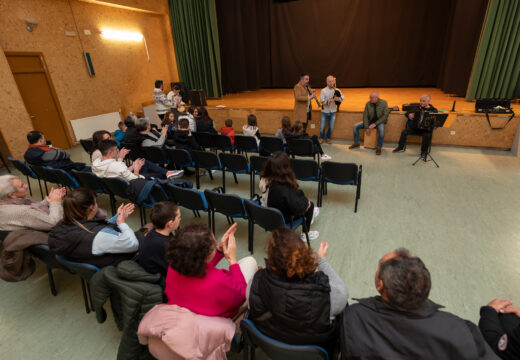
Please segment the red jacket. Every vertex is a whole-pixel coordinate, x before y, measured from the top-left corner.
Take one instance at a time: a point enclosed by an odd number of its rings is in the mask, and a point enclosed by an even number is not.
[[[234,129],[231,127],[223,126],[220,131],[222,135],[226,135],[230,137],[231,141],[231,142],[234,146],[234,141],[235,133]]]

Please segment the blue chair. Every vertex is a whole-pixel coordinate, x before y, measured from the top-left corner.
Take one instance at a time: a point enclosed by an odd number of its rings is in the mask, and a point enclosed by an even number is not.
[[[274,339],[265,335],[258,330],[252,321],[246,319],[242,319],[240,325],[244,339],[243,359],[245,360],[249,359],[254,360],[256,348],[259,347],[268,356],[272,359],[295,360],[328,360],[329,358],[327,351],[320,346],[312,345],[291,345]]]
[[[277,137],[271,136],[261,136],[260,139],[260,147],[262,152],[269,155],[279,151],[284,151],[284,144],[282,139]]]
[[[233,223],[235,218],[240,218],[247,219],[247,214],[244,205],[244,199],[243,199],[237,195],[231,194],[219,193],[213,190],[205,189],[204,194],[207,200],[209,209],[211,213],[211,227],[215,233],[215,213],[220,213],[226,216],[227,220],[230,225]]]
[[[26,176],[27,182],[29,189],[31,197],[32,195],[32,191],[30,181],[29,182],[29,177],[38,180],[41,196],[43,199],[43,193],[41,185],[41,181],[31,168],[25,163],[19,160],[17,160],[11,157],[8,157],[8,160],[13,164],[15,168],[19,171],[25,176]]]
[[[235,183],[238,184],[237,174],[250,174],[250,166],[245,156],[241,154],[234,154],[220,153],[219,156],[222,168],[222,184],[223,192],[226,192],[225,182],[226,176],[226,171],[231,172],[234,177]]]
[[[344,163],[328,161],[322,164],[321,169],[321,191],[319,194],[318,207],[322,207],[322,196],[327,194],[327,183],[331,183],[341,185],[351,185],[356,186],[355,212],[357,212],[358,202],[360,196],[362,176],[362,165],[358,165],[353,163]]]
[[[198,144],[203,150],[210,149],[212,148],[211,138],[211,134],[207,132],[194,132],[193,131],[192,136],[194,136]]]
[[[320,168],[318,164],[315,160],[305,159],[290,159],[291,167],[295,173],[296,177],[299,181],[314,181],[318,183],[317,203],[319,200],[321,188],[320,173]]]
[[[69,270],[57,260],[56,256],[50,249],[48,245],[43,244],[41,245],[36,245],[30,246],[27,250],[35,257],[42,261],[46,266],[48,275],[48,279],[51,292],[53,296],[57,296],[57,291],[55,285],[53,276],[52,269],[61,269],[67,271]]]
[[[251,199],[254,196],[255,192],[255,176],[256,174],[260,174],[264,167],[266,161],[267,161],[268,157],[260,156],[251,156],[249,160],[250,162],[250,195]]]
[[[235,140],[235,146],[239,153],[244,153],[247,159],[249,153],[258,153],[260,152],[260,148],[257,142],[255,137],[251,136],[239,135],[235,135],[234,142]]]
[[[47,167],[48,171],[57,179],[60,185],[67,187],[71,189],[79,188],[80,186],[77,180],[63,169],[56,169],[49,167]]]
[[[188,209],[193,211],[194,215],[200,218],[200,211],[206,211],[208,214],[208,225],[211,229],[211,214],[206,197],[203,193],[197,190],[179,187],[171,184],[166,184],[166,191],[169,198],[180,206]]]
[[[95,174],[91,172],[72,170],[72,173],[80,185],[91,190],[97,194],[102,193],[106,194],[110,194],[108,190],[106,189],[104,184],[101,178],[100,178]]]
[[[171,163],[173,163],[178,170],[182,169],[186,167],[195,167],[195,164],[191,156],[190,152],[184,149],[166,149],[166,153]]]
[[[206,169],[211,180],[213,181],[212,170],[222,170],[222,166],[220,161],[216,153],[208,151],[192,150],[191,154],[193,159],[195,163],[196,173],[196,183],[197,189],[200,189],[200,169]]]
[[[228,135],[216,134],[211,134],[210,140],[211,142],[211,146],[215,151],[219,150],[222,152],[228,151],[230,152],[234,152],[235,148],[236,147],[232,144],[231,139]]]

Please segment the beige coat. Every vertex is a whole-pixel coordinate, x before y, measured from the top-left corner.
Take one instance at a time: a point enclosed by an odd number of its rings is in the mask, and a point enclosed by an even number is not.
[[[301,121],[303,123],[307,122],[307,110],[310,105],[308,97],[308,93],[304,86],[299,81],[294,87],[294,95],[295,99],[294,108],[293,122],[297,121]],[[310,91],[313,90],[309,87]]]

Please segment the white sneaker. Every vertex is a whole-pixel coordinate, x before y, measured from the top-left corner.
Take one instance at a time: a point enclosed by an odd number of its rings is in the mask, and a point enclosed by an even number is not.
[[[324,154],[321,156],[321,160],[328,160],[332,159],[332,157],[326,154]]]
[[[311,225],[312,225],[315,219],[319,214],[320,210],[318,207],[314,207],[312,220],[311,221]]]
[[[179,178],[183,176],[184,174],[184,170],[174,170],[172,171],[168,171],[166,174],[166,176],[169,180],[169,178]]]
[[[319,235],[319,232],[317,231],[308,231],[309,241],[315,240],[318,239]],[[301,240],[305,242],[307,241],[305,234],[301,234]]]

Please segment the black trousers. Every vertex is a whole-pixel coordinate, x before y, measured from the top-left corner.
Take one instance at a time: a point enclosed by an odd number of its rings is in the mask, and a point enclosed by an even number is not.
[[[408,128],[408,127],[402,131],[399,141],[399,147],[404,147],[406,146],[407,136],[411,134],[415,134],[423,136],[422,137],[421,150],[421,154],[427,153],[431,143],[432,139],[432,131],[428,130],[416,129]]]

